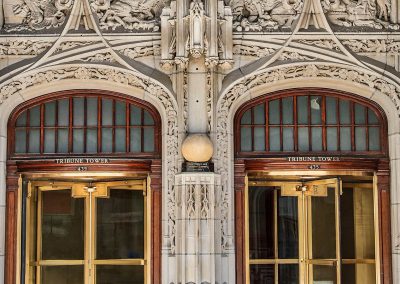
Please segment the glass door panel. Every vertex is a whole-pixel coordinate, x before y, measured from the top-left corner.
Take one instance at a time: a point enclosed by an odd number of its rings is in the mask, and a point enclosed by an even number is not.
[[[28,222],[27,231],[27,283],[36,284],[79,284],[114,283],[125,284],[146,283],[146,275],[148,251],[146,216],[147,204],[147,182],[142,179],[132,181],[120,181],[92,183],[50,182],[40,181],[29,183],[27,198],[27,218]]]
[[[35,197],[38,201],[34,206],[30,206],[30,214],[32,218],[36,218],[35,228],[28,237],[33,240],[31,252],[36,251],[36,256],[33,255],[30,257],[35,265],[35,273],[36,283],[49,284],[55,283],[76,284],[84,283],[84,249],[85,229],[84,212],[85,210],[84,201],[72,198],[71,193],[71,189],[65,186],[43,186],[38,188]],[[36,215],[33,211],[36,205]]]
[[[366,179],[362,182],[343,183],[340,179],[333,178],[310,181],[258,181],[250,182],[246,193],[248,217],[247,221],[248,259],[248,283],[267,283],[334,284],[338,283],[351,284],[375,284],[377,280],[375,253],[375,217],[374,194],[372,178]],[[348,180],[357,180],[352,177]]]
[[[97,242],[96,247],[97,255],[97,259],[144,259],[144,197],[142,191],[132,191],[120,189],[111,189],[109,198],[99,198],[97,201],[96,238]]]
[[[299,267],[298,263],[299,255],[299,228],[298,219],[299,211],[297,197],[282,195],[280,187],[276,186],[250,187],[248,198],[249,198],[249,254],[250,272],[249,279],[250,283],[298,283],[299,279]]]

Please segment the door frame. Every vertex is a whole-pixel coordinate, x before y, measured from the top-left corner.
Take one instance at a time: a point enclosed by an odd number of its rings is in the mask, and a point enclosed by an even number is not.
[[[234,170],[234,193],[235,215],[235,226],[236,266],[236,284],[246,284],[247,267],[246,260],[247,249],[246,246],[246,201],[245,197],[247,184],[246,178],[248,174],[257,175],[275,175],[279,174],[290,175],[296,172],[296,174],[309,175],[315,174],[322,175],[327,175],[334,172],[337,175],[357,175],[363,172],[367,172],[376,176],[377,197],[378,209],[379,239],[380,273],[381,284],[392,284],[391,247],[390,175],[389,160],[386,158],[361,158],[341,157],[333,161],[316,161],[312,158],[307,161],[294,161],[286,158],[278,157],[280,158],[248,159],[235,159]]]
[[[150,283],[155,284],[161,284],[161,222],[162,218],[161,214],[162,186],[162,168],[161,159],[137,160],[108,159],[106,164],[83,164],[79,163],[59,164],[54,160],[7,161],[7,166],[6,189],[6,213],[5,268],[5,283],[12,284],[19,284],[21,269],[19,260],[21,259],[20,235],[21,229],[19,225],[20,215],[21,194],[20,177],[25,176],[61,176],[100,176],[105,177],[109,175],[129,178],[134,176],[149,177],[151,181],[150,189],[151,199],[150,218],[149,222],[151,233],[149,239],[151,248],[149,255],[151,276]],[[84,167],[84,171],[78,171]]]

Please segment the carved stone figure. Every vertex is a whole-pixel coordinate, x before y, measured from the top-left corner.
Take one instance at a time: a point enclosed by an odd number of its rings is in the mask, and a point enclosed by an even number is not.
[[[73,0],[23,0],[24,3],[13,6],[13,10],[14,14],[18,15],[23,17],[23,21],[21,25],[16,26],[7,28],[7,31],[30,30],[39,30],[53,28],[57,27],[63,24],[67,15],[73,4]]]
[[[101,28],[106,29],[110,28],[114,30],[119,27],[122,27],[129,30],[153,30],[155,31],[159,29],[159,19],[156,18],[161,14],[162,9],[166,4],[167,0],[93,0],[91,5],[98,15],[99,17]]]
[[[230,3],[233,13],[234,28],[238,31],[260,31],[266,28],[269,29],[276,29],[280,27],[287,28],[291,28],[292,23],[298,16],[303,6],[303,0],[297,0],[293,1],[285,0],[232,0]]]
[[[399,25],[391,23],[389,17],[391,7],[390,6],[390,0],[360,0],[356,1],[352,0],[323,0],[322,4],[328,18],[332,23],[340,26],[349,27],[353,26],[368,27],[376,29],[388,28],[397,30],[399,29]]]

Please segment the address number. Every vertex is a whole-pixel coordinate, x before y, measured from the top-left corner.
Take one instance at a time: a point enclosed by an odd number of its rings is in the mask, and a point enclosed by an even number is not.
[[[79,171],[87,171],[88,169],[88,167],[86,166],[81,166],[76,169]]]
[[[310,165],[308,168],[311,170],[316,170],[321,168],[321,166],[317,164],[312,164],[314,165]]]

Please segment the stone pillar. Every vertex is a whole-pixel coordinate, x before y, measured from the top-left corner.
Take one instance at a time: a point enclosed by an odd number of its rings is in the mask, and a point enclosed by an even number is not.
[[[178,283],[186,284],[187,283],[220,283],[216,277],[215,269],[216,265],[216,259],[221,258],[220,239],[220,220],[216,213],[217,196],[220,189],[220,176],[213,173],[188,172],[176,175],[175,179],[175,183],[177,198],[177,217],[176,226],[177,230],[176,249],[176,253],[179,271],[178,272]]]

